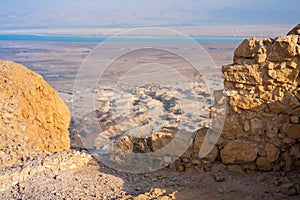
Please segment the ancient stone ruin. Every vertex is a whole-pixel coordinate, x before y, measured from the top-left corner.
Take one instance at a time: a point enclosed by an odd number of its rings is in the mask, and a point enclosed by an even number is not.
[[[280,36],[274,39],[270,38],[267,39],[263,38],[258,39],[254,38],[244,40],[237,48],[234,53],[233,64],[227,65],[222,67],[222,71],[225,77],[224,84],[224,90],[216,91],[214,94],[216,103],[211,110],[213,122],[212,130],[221,128],[213,126],[218,119],[220,111],[219,107],[223,104],[227,104],[227,111],[225,120],[221,135],[214,147],[206,157],[199,159],[199,151],[206,135],[208,134],[207,129],[202,129],[198,131],[192,144],[185,154],[174,163],[177,170],[182,171],[188,169],[192,166],[198,167],[207,171],[212,170],[215,172],[226,168],[229,170],[240,173],[244,173],[249,170],[274,171],[282,170],[289,171],[300,166],[300,78],[299,74],[300,66],[300,25],[297,25],[294,29],[289,32],[287,36]]]
[[[19,162],[25,160],[42,152],[55,152],[64,150],[70,148],[70,144],[68,128],[70,119],[70,113],[68,108],[57,94],[55,90],[46,83],[41,76],[16,63],[5,61],[0,61],[0,167],[10,166]]]
[[[300,167],[300,93],[299,89],[300,83],[300,78],[299,74],[300,66],[299,60],[300,56],[300,26],[298,25],[285,36],[280,36],[273,39],[259,39],[253,38],[244,40],[234,52],[234,64],[223,66],[222,70],[225,77],[224,86],[225,90],[220,92],[226,95],[228,106],[227,114],[221,136],[216,146],[219,151],[217,158],[229,168],[233,166],[242,170],[263,170],[261,171],[282,170],[289,171],[296,167]],[[217,95],[219,99],[221,95]]]

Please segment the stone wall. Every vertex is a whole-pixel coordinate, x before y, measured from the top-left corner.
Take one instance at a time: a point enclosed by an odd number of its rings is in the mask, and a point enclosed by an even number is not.
[[[214,93],[216,103],[211,110],[212,126],[209,133],[207,128],[202,129],[197,132],[192,144],[186,152],[169,167],[174,167],[179,171],[184,171],[189,169],[193,166],[206,171],[212,170],[215,172],[225,169],[240,173],[257,170],[264,171],[280,170],[289,171],[300,166],[300,78],[299,74],[300,66],[300,23],[285,36],[280,36],[274,39],[257,38],[245,39],[237,48],[234,53],[233,64],[227,65],[222,67],[222,71],[225,77],[224,84],[224,90],[216,91]],[[220,137],[208,155],[203,158],[199,159],[199,151],[206,136],[222,129]],[[223,128],[219,126],[222,121],[220,113],[224,112],[224,104],[227,104],[226,115]]]
[[[300,115],[300,78],[299,74],[300,64],[299,60],[300,56],[300,26],[298,25],[286,36],[280,36],[274,39],[259,39],[253,38],[244,40],[234,52],[234,62],[230,65],[223,66],[222,70],[225,77],[224,85],[225,91],[218,91],[225,94],[228,106],[227,113],[222,133],[217,146],[219,153],[219,158],[222,163],[228,165],[238,165],[243,170],[260,170],[264,171],[279,170],[289,171],[294,168],[300,165],[300,123],[299,119]]]

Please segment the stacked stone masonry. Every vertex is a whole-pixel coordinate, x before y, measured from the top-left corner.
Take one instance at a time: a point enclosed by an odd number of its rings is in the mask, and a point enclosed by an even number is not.
[[[300,56],[300,26],[298,25],[285,36],[280,36],[274,39],[259,39],[253,38],[244,40],[234,52],[234,60],[233,64],[222,67],[222,71],[225,77],[224,86],[224,91],[218,91],[225,94],[228,103],[226,118],[221,136],[216,146],[219,151],[218,155],[219,160],[229,168],[232,165],[236,165],[243,170],[262,170],[260,171],[283,170],[288,171],[300,166],[300,90],[300,78],[299,74],[300,64],[299,60]]]

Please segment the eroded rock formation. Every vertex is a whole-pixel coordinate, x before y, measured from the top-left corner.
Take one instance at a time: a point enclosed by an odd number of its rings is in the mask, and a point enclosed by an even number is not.
[[[70,113],[68,108],[57,94],[55,90],[46,83],[41,76],[16,63],[5,61],[0,61],[0,167],[7,166],[14,164],[21,160],[27,159],[30,156],[35,155],[42,151],[55,152],[69,149],[70,144],[68,128],[70,117]]]

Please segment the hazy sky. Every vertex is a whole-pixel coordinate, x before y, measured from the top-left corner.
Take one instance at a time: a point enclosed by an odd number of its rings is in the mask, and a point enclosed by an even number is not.
[[[54,27],[59,28],[66,27],[70,27],[119,26],[163,26],[186,25],[242,25],[265,24],[295,24],[300,23],[300,0],[233,0],[104,0],[5,0],[1,0],[0,15],[0,28],[45,27]]]

